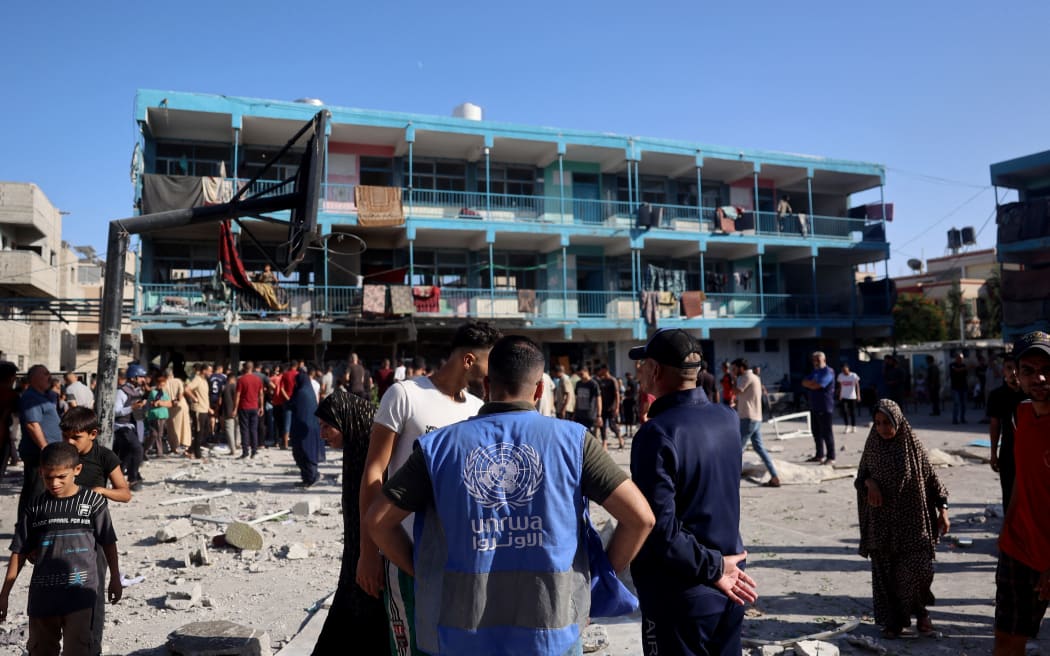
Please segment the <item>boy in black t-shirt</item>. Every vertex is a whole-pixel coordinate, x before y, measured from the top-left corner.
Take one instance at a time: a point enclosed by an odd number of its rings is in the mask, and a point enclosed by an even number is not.
[[[113,451],[95,442],[100,428],[94,411],[86,407],[73,407],[62,418],[60,424],[64,441],[77,448],[82,468],[76,479],[77,485],[88,488],[112,501],[126,503],[132,499],[132,486],[136,489],[141,485],[141,479],[129,485],[122,470],[120,458]],[[97,595],[92,625],[92,655],[101,654],[106,601],[102,595]],[[108,565],[102,549],[96,549],[97,574],[100,585],[105,584]],[[112,486],[107,488],[107,482]]]
[[[108,511],[106,499],[92,490],[77,485],[76,477],[82,470],[77,449],[66,442],[49,444],[41,453],[39,471],[46,490],[25,505],[11,546],[12,554],[0,596],[0,621],[6,620],[10,592],[23,565],[30,559],[34,562],[28,601],[29,628],[28,651],[35,656],[58,655],[61,641],[63,655],[89,655],[92,643],[91,628],[96,598],[102,591],[97,576],[95,553],[98,546],[103,549],[110,569],[109,600],[116,604],[122,596],[115,535]]]

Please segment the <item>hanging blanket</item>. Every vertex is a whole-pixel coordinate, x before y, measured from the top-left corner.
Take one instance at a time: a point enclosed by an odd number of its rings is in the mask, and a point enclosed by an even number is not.
[[[700,291],[687,291],[682,294],[682,302],[684,313],[687,318],[693,318],[703,315],[703,303],[706,297],[704,292]]]
[[[436,313],[440,311],[440,288],[435,286],[416,286],[412,288],[412,293],[416,312],[425,313]]]
[[[143,214],[178,209],[186,209],[204,205],[203,190],[200,176],[182,176],[151,174],[145,174],[143,178],[143,185],[141,201]]]
[[[262,299],[271,310],[283,310],[288,307],[288,303],[281,303],[278,299],[276,293],[276,287],[273,283],[251,282],[251,287]]]
[[[400,187],[387,187],[360,185],[355,188],[355,201],[358,211],[358,225],[371,227],[384,226],[399,226],[404,224],[404,216]]]
[[[534,314],[536,311],[536,291],[523,289],[517,291],[518,309],[517,307],[518,312]]]
[[[384,285],[369,285],[367,284],[363,286],[363,296],[362,309],[364,313],[379,314],[386,314],[386,291],[387,287]]]
[[[415,313],[415,306],[412,295],[412,288],[404,285],[390,285],[391,309],[391,313],[399,315],[410,315]]]

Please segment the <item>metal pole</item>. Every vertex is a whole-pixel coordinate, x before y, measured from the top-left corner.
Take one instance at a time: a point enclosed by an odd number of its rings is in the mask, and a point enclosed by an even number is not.
[[[763,317],[765,316],[764,290],[763,277],[763,254],[760,250],[758,254],[758,290],[760,297],[760,312]]]
[[[495,309],[495,297],[494,290],[495,282],[494,253],[493,242],[489,241],[488,245],[489,257],[490,283],[490,313],[494,319]]]
[[[815,317],[819,315],[818,308],[817,277],[817,271],[816,254],[811,254],[811,261],[812,283],[813,316]]]
[[[814,213],[812,183],[812,176],[807,176],[807,195],[809,215],[809,228],[808,233],[815,234],[816,220]]]
[[[414,278],[414,239],[408,239],[409,247],[409,285],[415,285]]]
[[[329,317],[329,298],[331,287],[329,277],[329,260],[328,239],[325,239],[323,244],[324,252],[324,265],[323,269],[324,273],[324,313],[326,318]],[[329,235],[331,235],[331,228],[329,225],[328,230]]]
[[[632,165],[632,161],[629,157],[626,162],[627,166],[628,199],[628,211],[633,213],[635,205]]]
[[[491,220],[491,205],[490,198],[491,190],[490,167],[490,148],[486,146],[484,149],[485,159],[485,168],[486,182],[485,186],[486,192],[486,220]]]
[[[567,318],[569,316],[568,309],[567,286],[567,247],[562,245],[562,253],[561,257],[562,261],[562,275],[563,283],[562,287],[563,295],[563,307],[562,314],[563,318]]]
[[[703,218],[703,206],[702,183],[702,167],[698,166],[696,168],[697,192],[697,202],[699,223],[702,232]]]
[[[104,285],[111,293],[104,294],[101,303],[101,313],[98,366],[96,376],[96,402],[95,409],[99,424],[98,442],[107,449],[113,446],[113,434],[118,361],[120,350],[125,261],[129,240],[129,233],[122,229],[117,222],[111,222],[109,229],[106,256]]]
[[[753,172],[754,186],[754,221],[756,233],[760,232],[759,198],[759,175],[757,171]]]
[[[563,154],[559,153],[558,157],[559,177],[559,196],[560,218],[561,222],[565,224],[565,187]]]

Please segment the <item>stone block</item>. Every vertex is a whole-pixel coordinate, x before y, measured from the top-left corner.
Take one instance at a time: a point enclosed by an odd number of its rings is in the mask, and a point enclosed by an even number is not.
[[[301,543],[293,543],[283,547],[285,558],[289,560],[298,560],[307,558],[309,555],[309,551],[305,545]]]
[[[185,518],[180,518],[169,523],[157,531],[156,536],[157,541],[162,542],[175,542],[194,533],[194,529],[189,519]]]
[[[190,515],[209,516],[213,515],[214,511],[213,505],[209,502],[202,502],[191,505]]]
[[[166,646],[170,656],[273,656],[269,635],[266,632],[227,621],[196,622],[181,627],[168,635]]]
[[[829,642],[818,640],[803,640],[795,643],[794,647],[795,651],[798,656],[840,656],[840,649],[834,644]]]
[[[321,507],[321,501],[319,496],[309,496],[298,502],[293,506],[292,511],[293,514],[301,516],[308,516],[318,512]]]
[[[164,603],[165,608],[176,610],[188,610],[200,603],[202,592],[200,583],[192,583],[173,588],[168,590]]]
[[[249,524],[242,522],[233,522],[227,528],[225,534],[225,540],[228,545],[244,550],[259,551],[263,546],[262,534]]]

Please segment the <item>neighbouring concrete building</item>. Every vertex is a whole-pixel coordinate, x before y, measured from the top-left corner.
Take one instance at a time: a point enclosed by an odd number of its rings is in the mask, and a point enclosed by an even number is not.
[[[272,162],[271,170],[250,191],[277,190],[295,174],[298,154],[275,161],[278,148],[321,108],[331,111],[319,227],[321,241],[292,277],[280,277],[277,303],[265,303],[246,290],[232,289],[216,280],[220,226],[199,225],[143,235],[133,319],[145,360],[159,361],[175,349],[188,361],[225,359],[341,361],[354,349],[373,365],[382,357],[419,354],[434,363],[445,354],[452,330],[468,317],[482,318],[540,341],[552,360],[567,364],[609,362],[620,374],[630,366],[625,352],[657,326],[686,328],[697,333],[711,362],[743,355],[762,367],[767,381],[806,370],[810,351],[823,348],[832,360],[852,353],[857,341],[890,336],[892,287],[884,272],[867,281],[855,281],[857,267],[884,265],[890,253],[883,222],[892,216],[890,203],[853,203],[850,196],[884,186],[883,165],[662,139],[481,120],[480,108],[469,106],[450,117],[343,108],[312,101],[289,102],[170,91],[139,90],[136,100],[138,174],[134,192],[137,211],[147,213],[217,202]],[[249,272],[257,272],[288,237],[285,227],[244,219],[250,240],[235,225],[239,254]],[[785,196],[792,211],[776,211]]]
[[[984,337],[982,326],[989,320],[989,295],[988,282],[998,271],[1000,266],[994,248],[961,252],[926,260],[925,270],[912,275],[893,278],[898,293],[918,294],[943,306],[947,304],[949,293],[957,282],[964,302],[968,309],[967,315],[972,319],[964,328],[966,338],[973,339]],[[948,335],[954,339],[960,338],[960,325],[948,326]]]
[[[991,183],[996,187],[998,200],[998,188],[1016,190],[1017,201],[997,206],[998,237],[997,242],[998,261],[1002,264],[1003,330],[1005,340],[1010,341],[1031,330],[1050,330],[1050,150],[990,165]]]
[[[0,335],[0,358],[12,361],[23,371],[33,364],[42,363],[55,371],[94,372],[98,346],[98,305],[102,287],[102,261],[84,255],[91,249],[74,248],[62,240],[62,216],[39,187],[30,183],[0,182]],[[124,321],[125,353],[131,355],[130,322]],[[125,298],[130,300],[133,289],[129,283]]]

